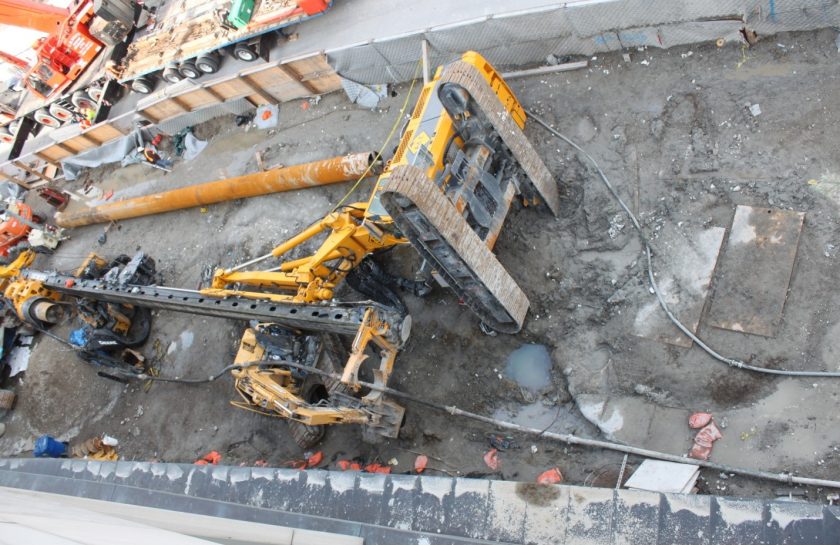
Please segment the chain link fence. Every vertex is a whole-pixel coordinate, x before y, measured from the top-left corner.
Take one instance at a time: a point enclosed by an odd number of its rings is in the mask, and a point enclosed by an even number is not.
[[[480,52],[500,69],[543,62],[548,55],[563,56],[586,55],[638,47],[666,48],[684,44],[719,40],[743,41],[742,29],[747,28],[763,36],[785,31],[812,30],[840,25],[840,0],[586,0],[577,2],[568,2],[533,10],[488,16],[346,48],[327,51],[328,60],[341,76],[365,84],[407,81],[415,77],[423,38],[428,42],[430,65],[437,66],[458,57],[463,51],[472,49]]]

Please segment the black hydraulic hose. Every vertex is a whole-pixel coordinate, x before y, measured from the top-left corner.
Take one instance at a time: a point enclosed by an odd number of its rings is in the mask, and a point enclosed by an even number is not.
[[[609,180],[593,157],[576,143],[553,128],[530,110],[526,110],[528,116],[555,136],[570,145],[588,160],[594,167],[605,186],[630,219],[643,244],[647,263],[647,274],[649,283],[661,307],[672,323],[708,354],[715,359],[732,367],[765,374],[796,377],[825,378],[840,378],[840,372],[822,371],[800,371],[773,369],[751,365],[741,360],[724,356],[713,349],[689,329],[674,315],[665,301],[654,278],[652,262],[652,250],[648,239],[636,217],[618,194]]]

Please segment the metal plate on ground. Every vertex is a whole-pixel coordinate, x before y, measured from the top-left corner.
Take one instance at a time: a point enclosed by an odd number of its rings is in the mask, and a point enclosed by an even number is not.
[[[709,315],[709,324],[715,327],[769,337],[774,336],[781,320],[805,214],[800,212],[744,206],[737,206],[730,235],[722,262],[717,275],[713,299]]]
[[[725,233],[725,228],[713,227],[706,229],[681,229],[676,226],[667,226],[654,243],[656,253],[653,258],[653,268],[656,273],[657,284],[672,313],[692,332],[696,332],[700,321]],[[644,303],[637,311],[634,323],[635,334],[642,337],[677,346],[690,347],[693,341],[676,327],[661,308],[654,294],[643,299]]]

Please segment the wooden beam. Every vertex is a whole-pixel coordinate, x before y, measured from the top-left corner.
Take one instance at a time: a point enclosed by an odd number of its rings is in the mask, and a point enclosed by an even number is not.
[[[160,119],[147,112],[146,110],[141,110],[137,112],[137,113],[152,123],[156,125],[160,122]]]
[[[180,98],[176,96],[172,96],[174,97],[169,97],[169,100],[184,113],[188,113],[192,111],[190,107]]]
[[[276,67],[288,77],[294,81],[312,95],[316,95],[320,94],[319,90],[312,84],[308,81],[305,81],[299,73],[289,65],[280,64]]]
[[[60,163],[52,159],[48,156],[46,155],[42,152],[35,152],[34,155],[46,162],[56,167],[56,168],[60,168],[61,167]]]
[[[204,91],[217,101],[220,102],[225,102],[225,98],[218,92],[211,87],[202,87],[201,89]]]
[[[48,183],[50,182],[54,182],[55,180],[44,175],[36,170],[30,168],[20,161],[11,161],[14,165],[28,173],[35,176],[44,181]]]
[[[264,100],[270,104],[275,104],[280,102],[278,99],[260,87],[252,80],[250,76],[244,76],[239,79],[257,95]]]
[[[30,189],[30,185],[27,182],[16,177],[8,174],[0,170],[0,177],[1,177],[16,184],[25,189]]]
[[[102,142],[89,134],[81,133],[77,136],[94,147],[101,146]]]
[[[71,154],[71,155],[75,155],[80,152],[76,150],[67,145],[62,142],[56,142],[54,145],[67,152]]]

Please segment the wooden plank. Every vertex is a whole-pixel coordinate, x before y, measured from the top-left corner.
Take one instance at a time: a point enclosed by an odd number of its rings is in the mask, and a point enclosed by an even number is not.
[[[257,84],[252,80],[250,76],[243,76],[240,80],[257,95],[268,103],[273,104],[280,102],[278,99]]]
[[[312,95],[320,94],[318,88],[309,81],[304,81],[301,76],[292,66],[282,64],[277,66],[277,68],[290,78],[298,83],[306,91]]]
[[[50,164],[57,168],[60,168],[60,164],[54,160],[48,155],[43,152],[44,151],[34,152],[35,156]]]
[[[70,156],[71,153],[55,144],[51,146],[40,151],[41,154],[53,161],[58,162],[62,159]]]
[[[225,98],[212,87],[204,87],[200,89],[208,94],[212,98],[219,102],[224,102]]]
[[[25,180],[18,178],[3,171],[0,171],[0,177],[1,177],[16,184],[25,189],[30,189],[30,185]]]
[[[170,99],[168,100],[183,112],[188,114],[191,110],[185,103],[183,100],[176,96],[168,98]]]
[[[774,337],[781,321],[805,215],[801,212],[743,206],[737,206],[724,256],[718,271],[713,301],[709,313],[709,323],[715,327],[769,337]]]
[[[34,169],[30,168],[24,163],[20,161],[11,161],[15,166],[28,173],[35,176],[40,179],[46,182],[54,182],[55,180],[46,176],[40,172]]]
[[[57,142],[54,146],[61,149],[66,152],[67,152],[68,156],[72,156],[79,152],[75,149],[63,142]]]
[[[124,133],[112,125],[106,123],[102,123],[91,128],[85,133],[102,143],[124,136]]]
[[[659,260],[655,263],[657,272],[657,284],[671,310],[690,331],[696,333],[701,319],[726,230],[721,227],[686,230],[670,224],[660,232],[656,245],[668,256],[668,260]],[[656,298],[649,296],[647,283],[634,285],[632,289],[620,289],[607,302],[616,303],[623,300],[637,301],[635,312],[634,333],[641,337],[677,346],[690,347],[694,342],[676,327],[662,310]]]

